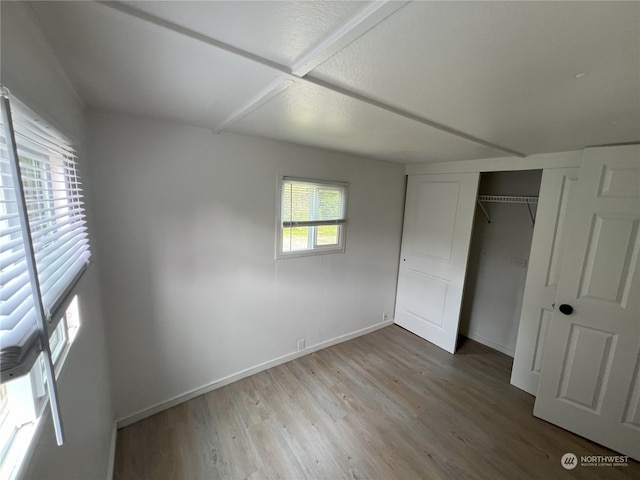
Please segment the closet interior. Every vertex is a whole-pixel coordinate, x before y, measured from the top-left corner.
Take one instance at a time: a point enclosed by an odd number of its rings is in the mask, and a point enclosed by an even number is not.
[[[461,313],[459,334],[510,356],[514,356],[536,213],[542,174],[542,170],[528,170],[508,172],[491,172],[481,174],[467,269]]]

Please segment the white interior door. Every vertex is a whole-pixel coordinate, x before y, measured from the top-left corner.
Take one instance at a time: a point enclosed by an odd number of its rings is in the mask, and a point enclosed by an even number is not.
[[[575,191],[578,178],[578,167],[568,168],[545,169],[543,173],[528,268],[511,378],[511,384],[535,396],[537,391],[545,345],[552,319],[561,265],[561,254],[566,241],[568,227],[567,222],[567,212],[570,194]]]
[[[585,149],[575,198],[570,207],[570,224],[557,293],[556,305],[547,340],[534,415],[624,454],[640,460],[640,288],[639,284],[640,216],[640,145]],[[561,304],[572,306],[573,312],[560,313]]]
[[[395,323],[450,352],[455,353],[460,312],[478,185],[479,173],[464,174],[412,175],[408,177],[404,226],[395,316]]]

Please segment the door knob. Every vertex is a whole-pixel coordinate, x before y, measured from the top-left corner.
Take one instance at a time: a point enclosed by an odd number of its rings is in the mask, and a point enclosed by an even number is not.
[[[561,304],[559,307],[559,311],[565,315],[570,315],[572,314],[574,310],[572,306],[567,304]]]

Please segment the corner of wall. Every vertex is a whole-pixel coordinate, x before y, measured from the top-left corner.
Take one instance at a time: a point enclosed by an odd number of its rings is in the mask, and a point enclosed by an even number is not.
[[[106,480],[112,480],[114,476],[115,461],[116,453],[117,431],[118,429],[116,420],[114,417],[112,428],[110,445],[109,460],[107,471]]]

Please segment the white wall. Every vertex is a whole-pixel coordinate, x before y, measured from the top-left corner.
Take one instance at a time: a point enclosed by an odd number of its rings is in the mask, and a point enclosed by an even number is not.
[[[91,114],[88,133],[98,220],[98,250],[102,265],[110,355],[114,381],[114,399],[119,420],[131,416],[242,371],[295,352],[297,339],[305,338],[307,347],[381,323],[383,312],[393,312],[401,231],[405,179],[404,167],[306,147],[229,134],[215,135],[204,129],[107,115]],[[274,260],[278,174],[350,182],[346,253]]]
[[[109,376],[99,287],[96,274],[96,267],[92,264],[76,288],[79,299],[81,327],[64,366],[58,384],[67,442],[61,448],[56,445],[49,413],[43,419],[43,428],[35,444],[25,478],[81,478],[85,479],[106,478],[109,466],[114,415],[111,402]],[[79,102],[24,6],[14,2],[1,2],[1,82],[24,103],[52,123],[75,141],[80,153],[79,160],[80,174],[86,178],[86,159],[83,153],[84,121],[83,107]],[[89,194],[87,199],[89,227],[93,227]],[[85,191],[90,192],[91,188],[85,179]],[[92,244],[96,240],[92,230]]]
[[[533,227],[526,204],[485,203],[493,222],[489,223],[480,208],[476,208],[461,317],[460,333],[466,336],[509,355],[514,356],[519,321],[527,271],[526,266],[517,264],[518,259],[528,262],[533,232]],[[533,171],[482,173],[478,194],[487,195],[513,195],[538,196],[541,178],[541,170]],[[535,205],[531,207],[535,216]]]

